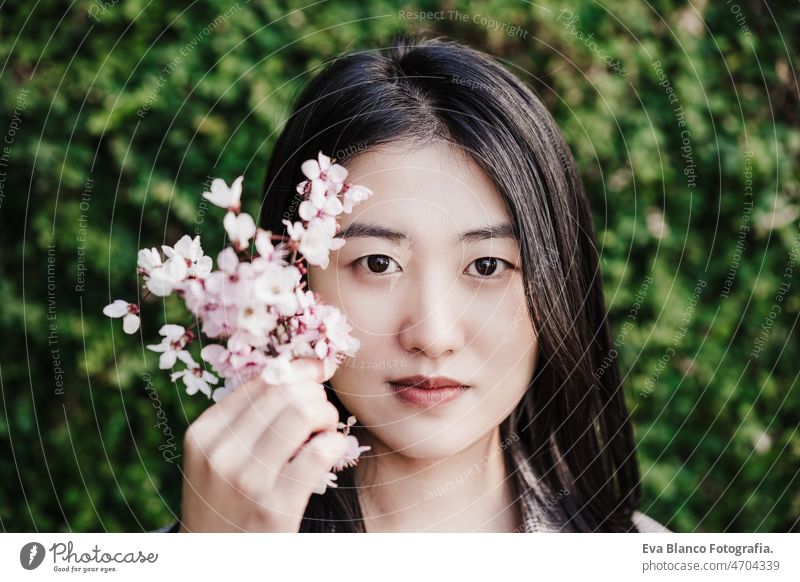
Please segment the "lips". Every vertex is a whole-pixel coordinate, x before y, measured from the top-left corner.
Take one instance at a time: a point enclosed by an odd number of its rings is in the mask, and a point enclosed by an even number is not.
[[[469,386],[464,384],[457,380],[446,377],[431,377],[416,375],[393,380],[388,382],[395,396],[408,405],[427,408],[433,406],[440,406],[457,401],[462,394],[468,390]]]
[[[401,386],[407,386],[420,389],[429,390],[447,388],[467,388],[467,385],[457,380],[447,377],[440,376],[434,377],[430,377],[422,375],[415,375],[389,381],[390,383]]]

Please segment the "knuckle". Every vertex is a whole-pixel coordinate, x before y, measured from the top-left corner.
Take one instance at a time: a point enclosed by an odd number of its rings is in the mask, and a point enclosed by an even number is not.
[[[230,464],[230,457],[219,450],[215,450],[205,456],[205,460],[204,464],[207,472],[210,475],[214,475],[220,478],[227,478],[228,472],[228,468]]]
[[[284,386],[283,391],[284,397],[291,402],[318,401],[326,397],[324,392],[324,388],[317,384],[311,383],[301,383]]]
[[[298,417],[303,418],[310,418],[314,411],[317,406],[311,401],[303,399],[299,400],[294,400],[291,404],[293,411]]]
[[[292,384],[273,385],[269,387],[270,393],[277,393],[283,402],[293,403],[301,400],[303,396],[303,392],[296,389],[296,386]]]
[[[246,496],[250,494],[250,490],[252,486],[251,481],[248,477],[246,472],[239,472],[239,473],[232,475],[228,481],[233,488],[237,491]]]
[[[303,421],[303,417],[301,409],[292,403],[289,403],[284,410],[274,422],[270,424],[269,429],[270,432],[279,432],[283,426],[293,426]]]
[[[247,391],[261,390],[269,389],[270,385],[262,379],[260,375],[256,375],[251,378],[245,382],[242,388]]]
[[[251,406],[255,408],[263,416],[270,416],[272,412],[278,412],[284,407],[287,400],[278,390],[273,392],[265,393],[256,396],[253,401]]]
[[[240,398],[250,402],[254,402],[265,395],[275,392],[279,392],[278,387],[270,385],[265,382],[258,376],[246,382],[243,386],[236,390],[234,394],[239,393],[238,395]],[[221,401],[224,405],[225,400]]]
[[[234,396],[241,400],[252,402],[266,394],[271,394],[279,389],[279,386],[271,385],[267,383],[259,376],[255,376],[243,384],[233,392],[230,397],[223,400],[220,404],[223,405],[229,401],[234,403]]]
[[[202,430],[198,425],[198,421],[194,421],[196,422],[189,426],[184,435],[183,442],[184,451],[188,454],[193,453],[202,449],[203,440],[201,435]]]
[[[312,430],[314,426],[318,424],[319,420],[319,413],[313,409],[309,408],[301,408],[299,414],[300,422],[307,432],[308,431]]]
[[[283,405],[290,401],[290,394],[284,386],[272,386],[268,385],[264,392],[264,396],[269,396],[271,400],[279,405]]]

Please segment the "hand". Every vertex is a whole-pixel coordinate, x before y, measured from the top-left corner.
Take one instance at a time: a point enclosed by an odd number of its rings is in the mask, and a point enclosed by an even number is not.
[[[301,359],[292,363],[299,379],[289,384],[271,385],[258,378],[251,380],[208,409],[190,425],[184,438],[184,471],[181,525],[180,532],[298,532],[310,497],[334,464],[346,451],[346,438],[336,430],[340,415],[335,406],[327,400],[322,383],[332,375],[333,370],[326,370],[321,360]]]

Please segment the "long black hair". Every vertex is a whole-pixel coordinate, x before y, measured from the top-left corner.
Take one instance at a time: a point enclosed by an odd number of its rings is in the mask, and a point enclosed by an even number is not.
[[[286,233],[282,219],[297,221],[299,201],[295,186],[304,179],[298,167],[321,150],[344,164],[376,145],[408,139],[421,144],[443,140],[463,148],[484,171],[501,194],[513,223],[521,254],[528,309],[538,337],[539,349],[537,368],[520,405],[500,424],[501,438],[513,444],[503,450],[516,495],[534,495],[543,505],[559,491],[558,509],[570,531],[637,531],[632,519],[640,500],[640,483],[632,428],[610,342],[599,264],[589,206],[570,151],[549,112],[525,84],[486,54],[454,41],[403,36],[384,49],[349,53],[329,62],[303,90],[273,149],[266,176],[261,225],[277,234]],[[333,521],[337,531],[365,531],[351,468],[339,473],[338,488],[311,497],[300,531],[328,531]],[[327,383],[328,396],[344,416],[349,414]]]

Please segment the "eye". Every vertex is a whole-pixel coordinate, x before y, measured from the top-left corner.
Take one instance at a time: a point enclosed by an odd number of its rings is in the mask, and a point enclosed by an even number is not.
[[[483,278],[498,278],[507,270],[514,267],[510,263],[504,260],[493,257],[483,257],[470,263],[470,267],[475,266],[475,271],[478,275],[472,275]],[[501,269],[500,274],[495,274],[499,267]]]
[[[399,271],[399,265],[392,259],[387,256],[378,254],[362,257],[356,261],[356,264],[367,270],[370,274],[391,274]],[[390,270],[392,264],[396,265],[398,269]]]

